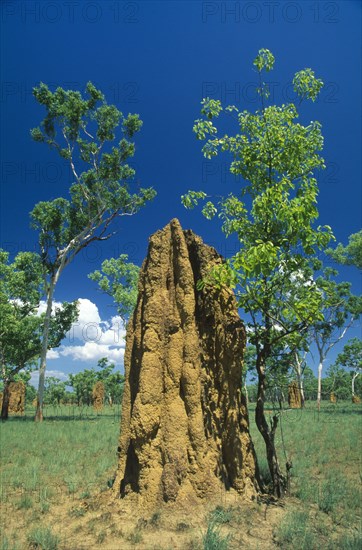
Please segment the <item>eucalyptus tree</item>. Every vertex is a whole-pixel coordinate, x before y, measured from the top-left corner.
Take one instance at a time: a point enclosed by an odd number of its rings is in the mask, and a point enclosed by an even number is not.
[[[323,144],[320,122],[313,121],[305,125],[296,121],[299,109],[292,103],[277,106],[268,104],[268,87],[263,81],[263,72],[273,69],[274,57],[269,50],[261,49],[253,62],[259,77],[260,108],[254,113],[245,110],[241,111],[234,104],[223,107],[220,101],[207,98],[202,100],[201,118],[195,121],[194,130],[198,139],[207,141],[202,149],[204,156],[211,159],[224,152],[231,155],[230,172],[241,177],[242,187],[238,194],[234,191],[216,201],[207,200],[202,213],[209,219],[218,214],[222,222],[222,229],[226,236],[236,233],[241,248],[226,262],[212,271],[208,281],[201,283],[220,286],[227,284],[235,287],[239,305],[249,316],[250,341],[256,348],[256,369],[258,376],[258,392],[255,416],[257,426],[265,442],[267,459],[273,485],[273,492],[278,498],[285,493],[285,478],[280,468],[275,445],[275,436],[279,417],[275,413],[268,424],[264,410],[267,381],[267,364],[275,349],[294,333],[302,338],[313,321],[321,318],[321,293],[313,281],[314,271],[317,267],[316,254],[327,246],[332,236],[331,227],[315,227],[318,216],[317,202],[318,188],[315,172],[326,166],[320,154]],[[309,68],[296,73],[293,80],[294,89],[300,99],[299,104],[306,99],[315,101],[323,84]],[[224,113],[235,116],[236,128],[233,135],[219,133],[214,120]],[[185,207],[192,208],[202,199],[209,199],[205,191],[190,191],[181,198]],[[296,279],[302,280],[303,284],[295,284]],[[229,116],[227,123],[232,123]]]
[[[345,345],[341,353],[338,354],[335,364],[338,366],[347,367],[345,368],[351,369],[351,383],[352,399],[355,395],[355,382],[357,378],[362,372],[362,343],[361,339],[357,338],[353,338],[348,341]]]
[[[32,90],[37,103],[45,107],[46,115],[40,126],[31,130],[32,137],[35,141],[45,143],[53,149],[69,164],[73,181],[70,186],[68,198],[61,197],[38,203],[31,213],[32,226],[38,230],[47,302],[43,333],[43,344],[41,353],[37,411],[35,419],[41,421],[43,417],[42,409],[50,320],[55,288],[63,271],[78,254],[91,243],[105,241],[111,237],[110,225],[119,217],[133,215],[155,196],[153,188],[138,188],[133,192],[130,187],[136,173],[128,162],[135,152],[135,145],[131,138],[141,129],[142,122],[137,114],[123,115],[116,106],[107,104],[101,91],[89,82],[86,87],[86,97],[77,91],[58,88],[52,93],[43,82]],[[114,144],[118,126],[122,135],[121,140]]]
[[[362,313],[362,298],[351,294],[351,283],[347,282],[342,282],[338,283],[335,279],[338,273],[336,270],[327,267],[322,275],[316,279],[316,284],[321,293],[322,298],[321,309],[324,317],[311,324],[311,334],[316,346],[318,353],[318,381],[317,404],[319,410],[320,408],[322,393],[322,373],[325,361],[327,356],[334,346],[342,340],[349,329]]]
[[[15,258],[13,262],[9,264],[9,253],[0,250],[0,341],[1,371],[0,376],[3,382],[3,398],[1,414],[2,421],[8,419],[9,394],[9,386],[16,378],[23,369],[30,369],[35,366],[41,352],[42,344],[42,328],[44,324],[44,315],[39,315],[38,310],[43,292],[41,259],[37,254],[28,252],[20,252]],[[58,347],[67,332],[77,317],[77,303],[65,303],[60,307],[56,307],[50,320],[49,329],[48,349]]]

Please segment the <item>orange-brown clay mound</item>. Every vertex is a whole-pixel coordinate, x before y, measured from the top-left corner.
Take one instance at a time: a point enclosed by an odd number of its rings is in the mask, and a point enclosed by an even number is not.
[[[11,382],[9,385],[9,414],[23,414],[25,407],[25,396],[26,390],[24,382],[20,380],[21,381],[15,382]]]
[[[294,381],[289,384],[288,389],[288,403],[290,408],[301,408],[302,404],[302,398],[301,394],[300,389],[297,382],[295,381]]]
[[[150,239],[147,257],[141,269],[136,310],[128,325],[125,358],[125,384],[119,445],[119,465],[113,489],[116,496],[148,509],[165,502],[188,503],[218,497],[222,491],[251,496],[258,490],[255,453],[249,432],[248,416],[244,397],[241,393],[241,381],[243,354],[245,345],[245,330],[238,314],[235,298],[231,290],[197,290],[196,282],[206,276],[210,267],[223,261],[221,256],[190,231],[183,231],[178,220],[172,220],[164,229],[154,234]]]
[[[357,395],[353,395],[352,398],[352,402],[353,404],[357,404],[361,403],[361,400],[359,396]]]
[[[105,389],[104,384],[101,380],[95,383],[95,384],[92,391],[92,397],[93,407],[95,411],[99,411],[103,410],[105,394]]]

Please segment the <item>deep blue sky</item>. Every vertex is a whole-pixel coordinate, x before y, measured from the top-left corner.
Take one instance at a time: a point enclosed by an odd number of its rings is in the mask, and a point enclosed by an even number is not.
[[[38,201],[66,195],[71,181],[66,164],[44,145],[31,142],[29,129],[39,124],[44,113],[31,96],[32,87],[43,81],[53,89],[57,86],[82,90],[89,79],[102,89],[109,103],[114,103],[124,112],[138,112],[144,122],[142,133],[138,135],[135,162],[138,178],[144,186],[152,185],[159,191],[156,200],[135,217],[122,219],[118,224],[119,234],[102,246],[94,246],[76,260],[64,273],[57,289],[56,300],[90,299],[98,306],[102,320],[110,317],[107,300],[95,291],[94,283],[87,279],[87,273],[99,267],[102,260],[125,252],[139,265],[145,256],[148,236],[175,217],[179,218],[184,228],[191,228],[226,256],[235,250],[236,242],[232,237],[225,243],[215,224],[203,220],[199,212],[186,212],[180,204],[180,195],[188,190],[201,188],[222,194],[236,189],[236,183],[227,172],[227,157],[206,164],[200,151],[201,145],[192,132],[193,120],[198,117],[201,98],[208,95],[247,109],[256,109],[255,94],[256,75],[252,67],[252,61],[261,47],[269,48],[276,57],[275,69],[268,77],[278,103],[294,99],[289,83],[297,70],[310,66],[326,84],[317,103],[302,107],[302,122],[317,119],[322,123],[325,140],[324,156],[329,167],[320,178],[320,223],[331,225],[338,241],[346,242],[349,235],[361,228],[361,3],[357,1],[242,2],[156,1],[119,2],[113,1],[20,1],[2,1],[1,95],[2,127],[1,182],[1,246],[13,253],[34,247],[36,235],[29,227],[29,212]],[[68,372],[86,364],[62,358],[50,363],[48,367]],[[355,293],[360,291],[360,275],[352,267],[340,271],[344,278],[352,281]]]

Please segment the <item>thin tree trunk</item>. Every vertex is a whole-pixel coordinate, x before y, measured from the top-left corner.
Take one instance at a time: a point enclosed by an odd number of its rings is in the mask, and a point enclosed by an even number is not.
[[[10,394],[9,389],[10,381],[6,379],[4,381],[3,396],[1,414],[1,420],[4,421],[8,419],[8,412],[9,408]]]
[[[304,407],[305,403],[305,396],[304,391],[303,380],[301,376],[299,383],[300,385],[301,398],[301,402],[302,408]]]
[[[246,381],[245,379],[244,387],[246,402],[247,405],[249,405],[249,399],[247,386]]]
[[[321,382],[322,376],[323,362],[321,358],[319,363],[318,370],[318,386],[317,401],[317,405],[318,411],[320,410],[321,402]]]
[[[41,354],[40,358],[39,379],[38,391],[37,400],[37,408],[35,417],[35,421],[39,422],[43,421],[43,405],[44,389],[45,381],[46,361],[46,357],[48,349],[49,337],[49,330],[52,311],[53,299],[54,293],[55,281],[52,279],[49,286],[49,290],[47,296],[47,307],[44,321],[43,334]]]
[[[355,380],[357,377],[359,373],[360,372],[353,372],[352,379],[352,399],[355,395]]]
[[[265,358],[260,353],[257,358],[258,386],[257,403],[255,413],[255,420],[259,431],[264,439],[268,464],[273,486],[273,494],[278,498],[284,497],[285,491],[285,480],[280,470],[279,464],[276,451],[274,438],[278,422],[278,417],[275,415],[272,420],[272,425],[270,429],[265,417],[265,410],[264,412],[266,382],[265,375]]]
[[[298,386],[299,392],[300,390],[301,400],[301,406],[304,407],[305,402],[305,398],[303,385],[302,368],[302,362],[298,356],[298,354],[296,351],[295,356],[295,370]]]

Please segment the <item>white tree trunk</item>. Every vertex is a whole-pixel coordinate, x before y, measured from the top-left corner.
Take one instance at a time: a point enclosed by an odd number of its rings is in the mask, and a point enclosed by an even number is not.
[[[298,381],[301,395],[302,407],[304,407],[305,399],[303,383],[303,380],[301,376]]]
[[[303,383],[302,368],[303,361],[300,361],[300,360],[297,353],[295,353],[295,363],[294,368],[296,375],[299,390],[301,395],[301,399],[302,407],[304,406],[305,399]]]
[[[355,395],[355,380],[357,377],[359,373],[360,372],[353,372],[352,381],[352,399]]]
[[[52,310],[54,291],[55,285],[55,281],[51,280],[47,297],[47,305],[44,323],[42,339],[42,346],[40,359],[39,376],[39,380],[37,400],[37,409],[35,417],[35,421],[43,421],[43,401],[45,380],[46,362],[46,358],[48,349],[49,337],[49,332]]]
[[[249,403],[249,399],[247,387],[246,381],[245,379],[244,387],[246,402],[247,406]]]
[[[322,376],[323,362],[324,361],[320,360],[318,368],[318,387],[317,400],[317,404],[318,410],[320,410],[321,400],[321,382]]]

